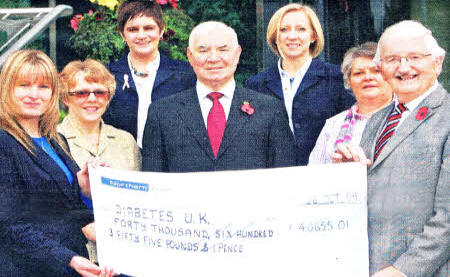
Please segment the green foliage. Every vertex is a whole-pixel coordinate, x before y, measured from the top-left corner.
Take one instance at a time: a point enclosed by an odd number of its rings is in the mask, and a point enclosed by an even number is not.
[[[100,61],[106,64],[116,60],[126,52],[127,48],[116,28],[117,22],[117,5],[114,11],[112,11],[106,7],[99,5],[96,11],[91,16],[87,13],[82,15],[82,19],[78,19],[78,27],[67,43],[67,45],[75,51],[80,59],[92,58]],[[161,40],[160,45],[160,49],[172,58],[187,61],[186,53],[186,49],[188,42],[189,33],[195,25],[194,21],[180,10],[172,9],[171,5],[163,5],[164,15],[164,19],[166,27],[165,41]],[[72,20],[76,19],[76,15]],[[168,36],[167,34],[173,34]]]
[[[3,0],[1,1],[0,2],[0,8],[23,8],[30,7],[30,1],[28,0]]]
[[[246,79],[255,74],[257,70],[256,51],[256,4],[255,0],[220,0],[214,1],[192,0],[182,0],[179,6],[197,23],[210,20],[221,21],[232,27],[236,31],[242,50],[239,66],[235,77],[238,82],[243,83]]]
[[[188,45],[189,35],[191,31],[195,25],[194,21],[188,16],[179,10],[171,9],[166,9],[164,12],[164,20],[166,27],[166,34],[174,33],[173,35],[166,39],[160,41],[160,50],[170,53],[170,56],[174,59],[182,60],[187,61],[186,50]]]
[[[0,3],[0,8],[29,8],[30,6],[30,1],[28,0],[1,0]],[[42,50],[43,52],[47,52],[47,47],[45,43],[46,38],[45,33],[44,34],[40,34],[35,40],[29,43],[29,44],[25,47],[29,49],[33,49]],[[0,45],[3,45],[8,40],[6,31],[0,31]],[[10,17],[7,19],[20,19],[20,16],[19,18],[15,17]]]
[[[106,64],[119,58],[124,53],[125,45],[116,29],[116,13],[104,7],[100,6],[97,11],[90,15],[86,13],[78,23],[78,28],[68,41],[67,45],[73,49],[81,59],[92,58],[100,61]]]
[[[0,31],[0,46],[4,44],[5,42],[6,44],[7,38],[7,33],[4,31]]]

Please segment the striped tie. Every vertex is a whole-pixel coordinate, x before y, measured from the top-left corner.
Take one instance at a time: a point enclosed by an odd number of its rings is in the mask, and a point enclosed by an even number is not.
[[[396,128],[399,123],[400,120],[403,112],[407,109],[404,105],[399,103],[400,104],[396,105],[391,114],[388,118],[385,126],[376,143],[374,155],[374,161],[375,161],[381,152],[381,151],[387,143],[389,140],[394,134]]]

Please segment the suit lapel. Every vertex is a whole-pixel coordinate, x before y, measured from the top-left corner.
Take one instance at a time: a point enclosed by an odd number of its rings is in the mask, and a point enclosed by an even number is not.
[[[314,58],[311,63],[298,88],[295,96],[299,95],[299,94],[313,86],[320,81],[322,75],[323,77],[324,75],[324,70],[320,65]]]
[[[101,124],[100,129],[99,143],[97,153],[93,155],[96,156],[100,156],[105,152],[108,147],[110,147],[110,139],[113,138],[114,138],[114,134],[110,132],[109,126],[105,126],[105,125],[102,120]]]
[[[279,71],[277,66],[273,66],[270,70],[266,76],[265,84],[267,89],[269,90],[280,99],[284,99],[282,85]]]
[[[372,169],[382,162],[394,149],[410,135],[421,125],[434,115],[436,107],[440,106],[445,92],[442,88],[443,87],[439,87],[434,91],[427,97],[415,108],[398,128],[395,133],[390,140],[385,146],[381,152],[375,163],[373,164]],[[423,118],[416,119],[416,115],[421,108],[427,108],[428,110],[426,116]],[[373,144],[373,148],[375,147]]]
[[[229,114],[227,121],[225,130],[220,147],[218,152],[217,159],[223,154],[232,143],[234,136],[239,133],[249,120],[251,116],[241,111],[241,108],[240,108],[244,101],[248,102],[257,110],[254,103],[252,103],[252,98],[248,95],[247,91],[238,86],[236,86],[235,92],[234,92]]]
[[[163,68],[160,70],[158,70],[156,75],[153,87],[153,91],[155,91],[158,86],[170,77],[173,73],[173,72],[167,69]]]
[[[208,155],[212,159],[214,159],[214,155],[210,144],[203,118],[195,87],[183,92],[183,96],[179,103],[179,108],[176,108],[177,113],[191,134],[200,146]]]
[[[375,146],[378,138],[383,129],[385,123],[392,110],[394,107],[394,103],[392,103],[387,106],[381,110],[372,115],[369,122],[364,129],[363,138],[360,143],[361,146],[369,159],[373,160]],[[371,168],[372,168],[379,163],[380,157],[378,157],[377,161],[373,164]]]
[[[72,185],[69,185],[66,175],[60,170],[63,174],[58,178],[65,178],[58,182],[58,183],[68,197],[68,198],[73,200],[78,198],[80,193],[80,189],[78,183],[77,175],[76,174],[80,169],[73,159],[68,155],[64,151],[55,141],[52,141],[51,144],[53,148],[58,155],[63,161],[73,175],[73,180]]]
[[[161,54],[160,57],[160,63],[155,79],[152,90],[152,100],[154,100],[154,95],[157,93],[166,94],[164,95],[160,95],[156,98],[158,99],[167,96],[174,92],[171,91],[164,91],[158,92],[157,88],[170,77],[177,72],[173,70],[173,65],[172,67],[171,62],[168,58]]]
[[[77,177],[74,173],[78,172],[78,168],[74,168],[73,162],[68,162],[68,158],[66,154],[61,154],[64,152],[53,140],[50,144],[57,154],[62,159],[73,175],[74,181],[71,187],[69,183],[65,174],[47,153],[39,146],[36,147],[35,150],[36,155],[31,155],[32,158],[37,166],[45,172],[54,180],[57,185],[68,198],[72,200],[75,194],[77,183],[78,183],[76,179]]]
[[[137,92],[136,87],[134,82],[133,77],[128,64],[128,55],[124,55],[113,65],[115,66],[111,67],[111,71],[116,71],[120,73],[115,75],[117,76],[116,77],[117,87],[124,92],[130,92],[132,91]],[[126,78],[128,82],[128,86],[124,85]],[[127,77],[124,76],[126,75]]]

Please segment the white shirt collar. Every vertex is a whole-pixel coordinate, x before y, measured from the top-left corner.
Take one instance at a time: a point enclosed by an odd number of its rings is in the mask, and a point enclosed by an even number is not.
[[[206,129],[207,127],[207,118],[210,110],[213,105],[213,103],[208,97],[209,92],[210,93],[214,91],[212,90],[199,81],[197,79],[196,89],[199,102]],[[223,107],[225,114],[226,118],[228,118],[234,93],[236,86],[234,79],[227,83],[224,87],[219,90],[213,92],[221,92],[224,96],[219,99],[219,101]]]
[[[294,98],[301,83],[312,61],[310,56],[308,59],[298,71],[294,77],[290,77],[288,73],[281,68],[281,59],[279,59],[278,64],[278,68],[281,80],[282,87],[283,91],[283,97],[285,106],[288,116],[290,129],[294,133],[293,123],[292,116],[292,109]]]
[[[138,96],[138,100],[137,127],[137,135],[136,139],[138,146],[142,148],[142,144],[143,134],[147,118],[148,109],[151,103],[151,99],[152,91],[154,85],[156,74],[160,64],[160,55],[158,51],[155,59],[147,65],[145,70],[149,74],[148,77],[143,78],[135,75],[131,65],[130,58],[130,54],[128,54],[128,63],[135,85]]]
[[[407,107],[408,111],[412,111],[428,96],[438,87],[438,81],[436,80],[432,86],[424,93],[418,97],[409,102],[404,104]],[[396,97],[395,102],[396,106],[398,104],[398,100]]]
[[[300,78],[300,80],[303,79],[303,78],[307,71],[312,61],[312,59],[310,56],[303,65],[298,71],[293,78],[295,79]],[[282,61],[281,57],[278,61],[278,68],[280,75],[281,78],[290,78],[289,74],[284,70],[282,68]]]
[[[221,92],[224,96],[222,97],[225,97],[229,99],[232,99],[236,86],[235,80],[233,79],[227,83],[221,89],[216,92]],[[208,94],[214,91],[212,90],[198,80],[197,81],[196,88],[199,99],[203,99],[207,98]]]

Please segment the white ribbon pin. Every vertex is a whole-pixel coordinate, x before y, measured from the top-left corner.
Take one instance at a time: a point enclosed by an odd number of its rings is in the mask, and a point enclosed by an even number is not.
[[[125,88],[130,88],[129,81],[128,83],[129,77],[127,74],[124,74],[123,79],[124,77],[124,83],[122,89],[123,90],[125,90]]]

